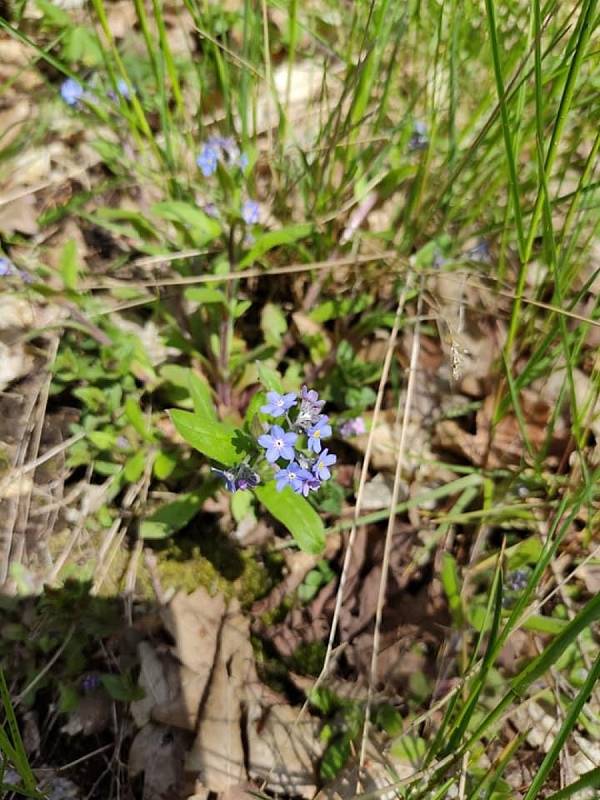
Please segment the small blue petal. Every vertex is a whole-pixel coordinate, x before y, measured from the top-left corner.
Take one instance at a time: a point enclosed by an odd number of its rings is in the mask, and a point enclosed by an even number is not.
[[[242,217],[246,223],[249,225],[258,223],[260,219],[260,208],[258,203],[252,200],[248,200],[243,203],[242,210]]]
[[[63,100],[68,105],[72,107],[76,106],[82,98],[84,94],[84,88],[79,82],[72,78],[68,78],[61,85],[60,93]]]

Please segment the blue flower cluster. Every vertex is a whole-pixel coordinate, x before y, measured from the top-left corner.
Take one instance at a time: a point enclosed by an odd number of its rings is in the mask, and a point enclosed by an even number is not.
[[[215,174],[219,161],[228,167],[235,166],[239,167],[243,172],[248,165],[248,156],[240,151],[232,137],[211,136],[203,145],[201,151],[196,160],[196,164],[200,169],[205,178]]]
[[[288,485],[294,492],[306,496],[312,491],[318,490],[323,482],[331,477],[331,468],[336,462],[336,456],[322,445],[323,440],[332,435],[332,428],[326,415],[322,413],[324,403],[315,391],[303,386],[299,398],[297,393],[280,394],[274,391],[267,392],[267,403],[261,407],[261,411],[278,421],[285,422],[287,429],[276,423],[270,425],[258,439],[258,443],[264,452],[258,461],[265,460],[270,467],[277,468],[274,476],[277,490],[281,491]],[[225,470],[212,468],[213,472],[222,478],[227,489],[232,492],[252,488],[260,484],[260,475],[246,462]]]
[[[66,104],[72,108],[80,108],[83,101],[98,101],[98,96],[91,92],[85,89],[83,85],[77,80],[72,78],[68,78],[63,81],[60,90],[61,98]],[[119,78],[116,83],[116,92],[111,89],[107,93],[108,98],[115,101],[119,98],[126,100],[131,99],[131,91],[125,79]],[[95,82],[92,76],[91,85],[93,86]]]
[[[322,446],[322,441],[332,435],[332,429],[327,416],[321,413],[325,402],[318,398],[317,392],[304,386],[301,392],[299,405],[297,393],[280,394],[271,390],[267,395],[267,404],[261,407],[261,411],[276,419],[284,417],[290,429],[286,431],[279,423],[271,425],[269,431],[258,438],[258,442],[265,452],[267,462],[279,468],[275,476],[276,486],[279,491],[290,485],[294,492],[307,496],[310,492],[319,489],[321,483],[331,477],[330,467],[336,462],[336,456]],[[304,436],[306,440],[306,448],[301,448],[298,443]],[[296,408],[295,419],[290,418],[290,411]],[[280,465],[282,461],[289,462],[284,466]]]

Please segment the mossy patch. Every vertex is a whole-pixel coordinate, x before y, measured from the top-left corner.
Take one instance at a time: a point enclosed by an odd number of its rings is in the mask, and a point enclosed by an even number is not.
[[[158,575],[164,590],[171,588],[191,592],[201,586],[211,593],[222,592],[227,599],[237,598],[243,606],[248,606],[261,597],[265,596],[280,579],[281,567],[281,557],[277,554],[259,554],[252,549],[242,550],[223,535],[211,533],[200,542],[181,537],[169,540],[156,550]],[[147,596],[153,595],[149,576],[144,568],[138,576],[138,590]]]

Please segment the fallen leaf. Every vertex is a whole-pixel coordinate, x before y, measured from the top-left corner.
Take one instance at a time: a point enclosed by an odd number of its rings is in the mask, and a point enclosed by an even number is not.
[[[212,672],[207,696],[200,713],[197,736],[186,760],[186,771],[197,772],[202,783],[212,791],[221,792],[246,780],[244,741],[242,734],[243,711],[247,686],[258,683],[250,637],[248,620],[238,611],[224,617],[217,655]]]
[[[200,588],[190,595],[183,592],[177,593],[167,608],[163,609],[161,615],[166,628],[175,641],[175,653],[180,661],[208,683],[215,656],[218,638],[225,611],[225,601],[221,593],[211,597],[204,588]]]
[[[492,426],[495,404],[495,398],[490,393],[476,414],[476,432],[472,434],[466,431],[455,420],[444,420],[436,425],[436,438],[437,446],[466,458],[473,464],[490,468],[497,468],[511,464],[520,464],[523,459],[528,460],[529,455],[517,417],[512,413],[506,414],[496,425]],[[551,406],[532,392],[526,391],[521,393],[521,407],[528,440],[534,455],[544,445],[548,434],[548,425],[552,412]],[[558,458],[563,456],[570,434],[562,419],[558,418],[553,428],[546,464],[556,464]]]
[[[361,509],[365,511],[382,509],[388,507],[392,500],[392,492],[393,482],[382,473],[378,473],[372,480],[365,484],[362,497]],[[407,497],[407,488],[405,485],[403,495]]]
[[[33,358],[28,354],[23,343],[16,343],[10,347],[0,341],[0,391],[2,391],[13,382],[23,377],[29,373],[33,366],[34,362]]]
[[[149,723],[138,732],[131,745],[128,765],[130,777],[134,778],[143,773],[144,777],[143,800],[172,800],[179,797],[184,775],[183,768],[185,744],[185,736],[181,732],[173,731],[167,727]]]
[[[108,700],[104,689],[98,689],[81,698],[77,708],[69,712],[67,722],[60,730],[71,736],[87,736],[101,732],[108,727],[110,720],[112,703]]]
[[[560,727],[560,722],[544,710],[541,705],[534,700],[530,701],[516,708],[511,718],[518,730],[526,732],[526,741],[531,747],[542,750],[546,754],[552,745]]]
[[[18,137],[24,124],[31,114],[31,106],[28,99],[22,98],[11,104],[5,109],[0,111],[0,130],[3,131],[2,146],[6,147]]]
[[[323,751],[323,745],[318,739],[319,722],[306,714],[297,725],[299,709],[283,704],[274,704],[267,708],[256,704],[249,708],[247,725],[248,757],[248,770],[250,778],[262,784],[271,792],[288,796],[313,797],[316,790],[315,764]]]
[[[28,328],[33,325],[36,320],[36,309],[32,304],[23,298],[13,294],[0,295],[0,331],[4,331],[13,328]]]
[[[144,697],[131,703],[130,710],[137,726],[141,728],[151,720],[153,710],[158,704],[167,702],[172,697],[172,686],[169,682],[167,674],[168,667],[164,657],[160,657],[149,643],[141,642],[138,646],[138,656],[140,664],[139,686],[144,690]]]
[[[593,596],[600,593],[600,564],[596,563],[589,563],[581,566],[577,568],[577,575],[580,576],[588,592]]]
[[[373,432],[372,439],[371,466],[374,470],[381,471],[387,470],[391,471],[395,470],[399,449],[401,426],[396,424],[396,413],[394,409],[389,409],[380,414],[378,418],[378,423]],[[430,446],[430,434],[422,419],[421,414],[415,413],[409,422],[406,439],[405,470],[408,474],[415,470],[422,462],[433,458]],[[365,454],[370,433],[365,433],[348,440],[349,445]],[[364,414],[365,419],[369,419],[369,415]]]
[[[204,675],[199,675],[184,665],[172,666],[172,671],[176,673],[178,690],[173,698],[154,706],[152,712],[152,717],[155,721],[192,732],[196,731],[199,710],[206,690],[206,681]]]

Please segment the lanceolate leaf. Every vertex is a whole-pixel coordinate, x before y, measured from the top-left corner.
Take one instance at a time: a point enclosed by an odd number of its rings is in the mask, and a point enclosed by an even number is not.
[[[260,501],[274,517],[288,528],[300,548],[307,552],[315,554],[322,552],[325,544],[324,526],[318,514],[304,497],[293,492],[288,486],[282,492],[277,491],[274,480],[268,483],[257,487],[254,492]]]
[[[245,452],[244,448],[246,436],[238,429],[230,425],[210,420],[192,413],[175,409],[170,412],[172,420],[177,430],[184,439],[191,445],[209,458],[214,460],[225,466],[232,466],[241,461]]]
[[[140,533],[143,539],[162,539],[168,537],[188,524],[200,510],[206,499],[213,493],[217,485],[217,481],[210,481],[199,489],[179,496],[178,499],[159,508],[149,517],[141,522]]]
[[[270,231],[256,237],[256,241],[254,245],[240,262],[239,268],[242,269],[249,266],[270,250],[282,245],[290,244],[306,237],[311,233],[313,226],[309,223],[302,223],[293,225],[274,231]]]

